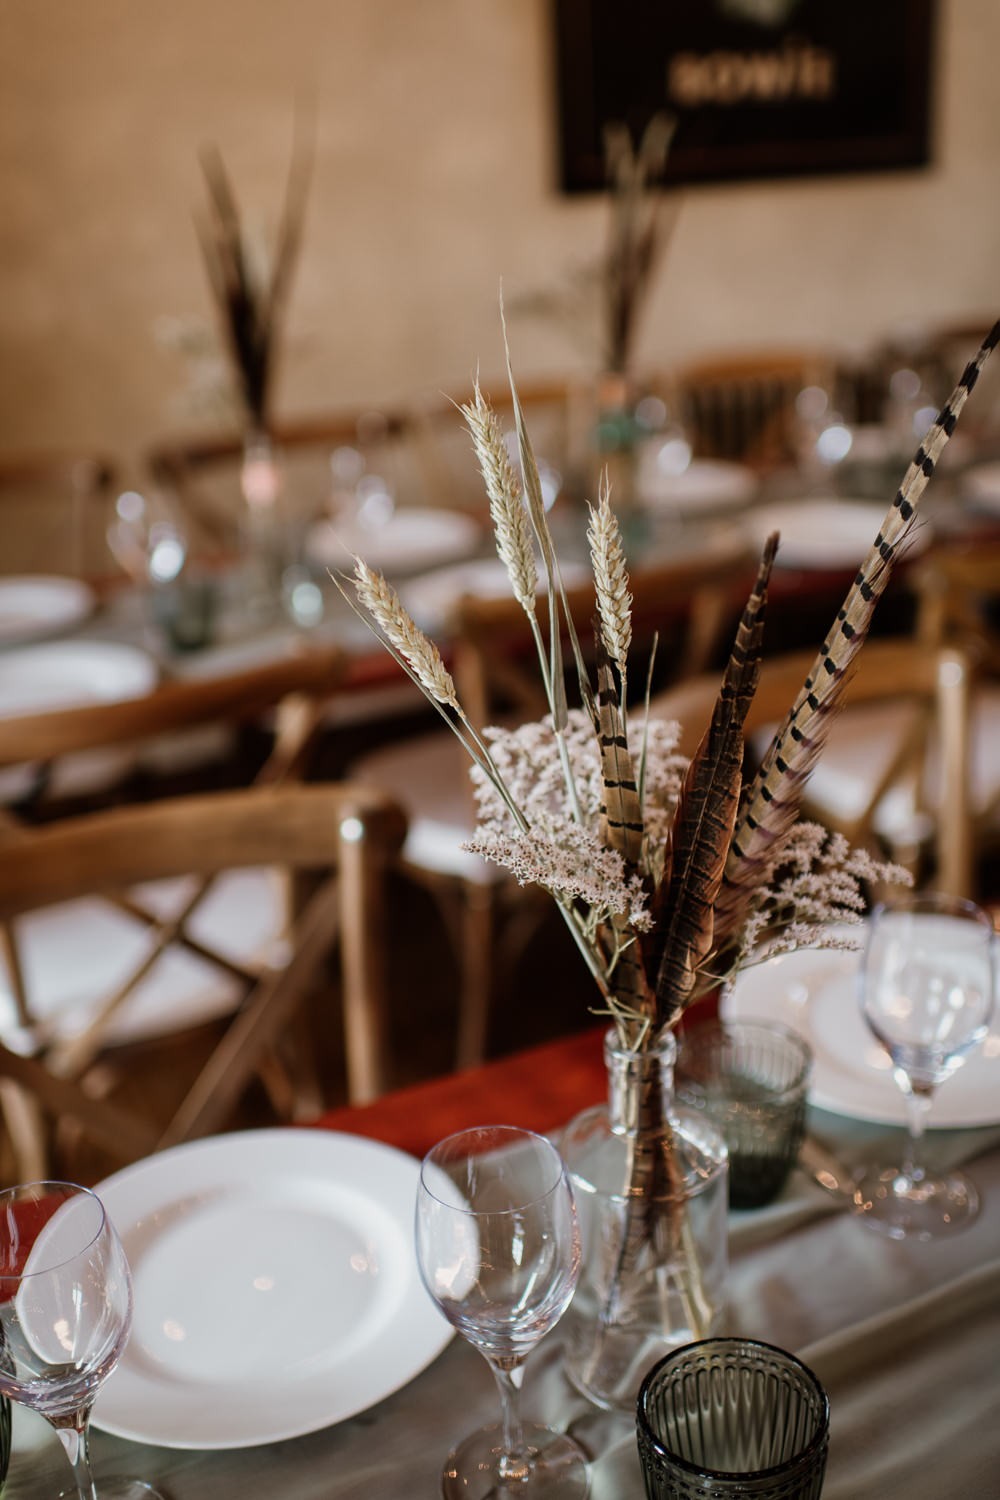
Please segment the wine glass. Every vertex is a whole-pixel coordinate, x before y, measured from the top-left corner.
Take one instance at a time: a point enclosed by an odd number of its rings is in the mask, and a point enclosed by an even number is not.
[[[423,1282],[450,1322],[483,1354],[495,1374],[503,1421],[472,1434],[449,1455],[441,1482],[444,1499],[515,1495],[526,1500],[575,1500],[588,1494],[587,1456],[571,1438],[536,1423],[521,1423],[519,1397],[525,1357],[561,1317],[571,1298],[579,1271],[580,1243],[573,1194],[562,1158],[549,1140],[528,1131],[508,1126],[489,1126],[462,1131],[443,1140],[429,1152],[422,1164],[416,1211],[417,1258]]]
[[[921,1162],[921,1142],[936,1088],[957,1070],[968,1053],[986,1036],[994,1001],[995,979],[995,936],[990,916],[971,902],[931,892],[875,907],[870,916],[867,941],[859,974],[861,1010],[866,1023],[891,1059],[894,1077],[906,1100],[908,1131],[905,1159],[900,1167],[867,1169],[855,1182],[854,1202],[864,1220],[892,1237],[927,1239],[966,1225],[978,1211],[978,1195],[972,1183],[958,1171],[939,1177],[929,1174]]]
[[[117,1364],[128,1339],[132,1313],[131,1277],[124,1250],[99,1198],[87,1188],[63,1182],[38,1182],[10,1188],[0,1193],[0,1392],[43,1415],[55,1429],[71,1464],[79,1500],[97,1500],[88,1447],[89,1416],[101,1386]],[[159,1500],[153,1488],[139,1481],[112,1479],[102,1486],[99,1500]]]

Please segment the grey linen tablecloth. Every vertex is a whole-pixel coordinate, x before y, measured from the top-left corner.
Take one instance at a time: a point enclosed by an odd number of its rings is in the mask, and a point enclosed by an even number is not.
[[[764,1210],[732,1215],[729,1331],[765,1339],[798,1353],[823,1381],[831,1400],[831,1447],[823,1500],[990,1500],[1000,1489],[1000,1131],[942,1132],[930,1136],[931,1156],[941,1162],[966,1159],[983,1198],[982,1214],[970,1229],[927,1245],[890,1242],[856,1222],[846,1207],[796,1171],[780,1201]],[[93,1433],[93,1453],[98,1470],[140,1476],[159,1486],[168,1500],[241,1500],[256,1495],[281,1500],[435,1500],[445,1453],[468,1431],[497,1417],[494,1382],[482,1357],[457,1337],[425,1372],[373,1410],[300,1440],[229,1452],[182,1452],[138,1445]],[[631,1418],[594,1411],[569,1386],[562,1372],[558,1329],[529,1358],[524,1385],[524,1414],[569,1428],[593,1454],[592,1500],[639,1500],[642,1489]],[[52,1497],[70,1477],[61,1451],[38,1417],[16,1413],[15,1450],[5,1500]],[[811,1128],[850,1161],[883,1145],[882,1159],[898,1159],[902,1132],[878,1131],[816,1113]]]

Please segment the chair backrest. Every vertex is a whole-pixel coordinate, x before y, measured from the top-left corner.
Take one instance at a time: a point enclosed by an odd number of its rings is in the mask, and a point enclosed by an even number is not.
[[[918,600],[917,631],[920,638],[932,651],[948,643],[964,650],[977,672],[1000,677],[1000,541],[979,541],[973,545],[938,547],[914,568],[911,581]]]
[[[706,671],[740,613],[753,580],[756,560],[744,539],[737,537],[680,560],[633,568],[629,578],[635,641],[650,644],[655,633],[662,637],[656,656],[660,667],[668,665],[671,679]],[[522,608],[509,594],[494,598],[467,595],[456,602],[451,619],[455,679],[461,701],[473,722],[482,725],[497,715],[498,708],[538,717],[547,711],[535,658],[533,639]],[[591,652],[596,604],[592,583],[567,589],[567,604],[585,654]],[[537,610],[543,633],[547,633],[548,605],[541,599]],[[631,688],[641,694],[645,681],[635,681]]]
[[[333,944],[339,941],[349,1096],[360,1103],[384,1088],[385,1026],[383,962],[387,939],[382,872],[401,844],[406,829],[402,813],[377,790],[347,783],[256,788],[167,799],[68,819],[31,831],[0,848],[0,921],[12,925],[29,912],[97,893],[128,892],[142,882],[190,875],[206,881],[226,871],[262,865],[322,873],[323,878],[297,915],[289,936],[287,965],[267,969],[248,986],[245,998],[166,1127],[93,1098],[44,1048],[22,1054],[0,1043],[0,1078],[30,1092],[50,1117],[75,1119],[86,1133],[126,1159],[224,1127],[266,1053],[287,1030]]]
[[[796,399],[802,390],[816,386],[833,393],[837,377],[835,360],[820,350],[764,350],[695,359],[668,373],[666,384],[673,410],[684,427],[697,457],[731,460],[767,467],[795,458]]]
[[[956,650],[927,651],[916,639],[872,639],[865,643],[844,694],[843,707],[834,723],[835,734],[851,737],[851,710],[897,702],[904,709],[892,723],[893,743],[881,746],[877,775],[862,764],[862,780],[847,815],[841,817],[834,806],[811,799],[807,781],[802,814],[843,833],[853,844],[876,845],[876,810],[892,787],[906,780],[918,799],[926,793],[925,766],[930,754],[936,757],[935,806],[927,810],[933,818],[936,847],[936,884],[955,894],[968,895],[972,884],[972,847],[968,791],[969,723],[969,672],[967,660]],[[796,652],[765,659],[744,730],[746,742],[762,748],[792,706],[814,662],[814,652]],[[719,675],[711,674],[680,683],[654,699],[649,712],[659,718],[675,720],[681,724],[681,752],[693,754],[709,721],[719,687]]]
[[[158,739],[211,723],[234,724],[255,719],[267,711],[286,705],[277,722],[277,735],[269,760],[268,780],[292,770],[300,762],[318,726],[324,704],[337,690],[346,668],[342,652],[334,646],[312,646],[308,649],[294,649],[269,662],[213,677],[165,680],[149,695],[112,702],[0,718],[0,767],[31,763],[47,763],[85,751]]]
[[[98,454],[49,453],[0,456],[0,518],[4,539],[0,569],[5,574],[49,574],[91,578],[108,574],[110,559],[105,541],[106,513],[115,478],[112,462]]]
[[[220,677],[166,682],[144,698],[0,719],[0,767],[34,766],[35,800],[0,810],[0,858],[14,863],[35,836],[23,820],[46,821],[64,814],[74,798],[59,799],[59,772],[95,751],[113,755],[113,768],[126,779],[102,790],[99,801],[120,800],[129,791],[160,796],[171,784],[170,774],[136,780],[127,773],[155,754],[157,767],[169,766],[176,744],[205,731],[231,736],[241,725],[267,718],[266,750],[256,749],[250,773],[262,787],[301,777],[321,731],[326,706],[343,678],[344,659],[335,647],[292,651],[274,661]],[[149,929],[148,938],[68,1045],[60,1044],[59,1066],[64,1074],[82,1078],[101,1050],[118,1014],[165,951],[180,949],[240,984],[249,972],[233,962],[215,938],[213,923],[198,915],[214,883],[205,878],[186,894],[179,919],[166,920],[156,905],[134,897],[108,897],[120,921]],[[31,1050],[45,1049],[44,1029],[32,1012],[25,955],[16,925],[0,920],[0,950],[19,1027]],[[57,796],[45,801],[44,790],[55,780]]]
[[[367,477],[379,476],[399,503],[428,503],[428,492],[421,460],[423,448],[414,417],[404,410],[386,411],[374,408],[275,424],[270,436],[270,452],[276,467],[277,501],[287,526],[306,525],[337,504],[337,494]],[[230,549],[238,537],[245,504],[242,487],[245,446],[237,434],[167,442],[154,446],[146,455],[146,465],[154,481],[174,498],[195,546]]]

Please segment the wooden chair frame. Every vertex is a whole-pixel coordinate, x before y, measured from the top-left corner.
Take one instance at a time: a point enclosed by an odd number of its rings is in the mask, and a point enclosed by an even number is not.
[[[810,800],[807,782],[802,814],[843,834],[852,844],[877,846],[872,819],[888,788],[911,775],[919,795],[920,773],[932,734],[937,736],[941,765],[941,801],[934,811],[938,887],[957,895],[969,895],[973,883],[968,783],[970,669],[964,655],[951,648],[930,652],[917,640],[873,639],[865,643],[845,693],[842,712],[866,703],[882,703],[891,699],[913,699],[913,715],[881,777],[871,785],[864,809],[853,819],[839,820]],[[744,729],[746,739],[784,720],[816,658],[814,652],[797,652],[766,659]],[[692,755],[710,718],[720,682],[715,675],[680,683],[652,701],[650,714],[678,721],[682,730],[680,750]]]
[[[693,442],[696,456],[740,461],[761,467],[771,467],[793,456],[792,432],[795,396],[805,387],[816,385],[833,391],[838,375],[835,359],[825,351],[809,349],[769,349],[707,356],[691,361],[667,373],[664,381],[672,406]]]
[[[0,767],[35,762],[49,764],[76,753],[134,742],[148,742],[210,724],[239,725],[273,713],[274,727],[270,752],[256,775],[259,786],[275,785],[301,776],[321,726],[325,705],[343,678],[344,658],[338,649],[332,647],[292,652],[271,662],[218,678],[165,682],[144,698],[0,719]],[[145,959],[104,1002],[88,1027],[70,1041],[55,1041],[33,1018],[15,933],[10,924],[0,920],[0,938],[10,977],[19,1024],[49,1068],[81,1083],[104,1045],[108,1024],[167,947],[179,944],[246,986],[256,980],[256,974],[196,939],[187,927],[213,883],[210,875],[197,883],[178,914],[167,921],[125,892],[108,899],[153,930],[154,940]],[[35,836],[10,810],[0,811],[0,852],[10,860]],[[5,1090],[7,1113],[20,1139],[30,1139],[34,1128],[10,1087]],[[272,1096],[290,1086],[279,1070],[268,1068],[265,1076]]]
[[[344,784],[265,787],[171,799],[68,819],[29,833],[0,859],[0,919],[7,924],[25,912],[92,893],[126,889],[142,881],[194,874],[207,880],[227,869],[265,864],[326,873],[297,916],[288,966],[259,976],[167,1127],[159,1134],[143,1119],[91,1096],[81,1083],[51,1070],[44,1055],[25,1058],[0,1045],[0,1076],[31,1092],[48,1116],[72,1116],[85,1131],[110,1149],[135,1156],[222,1128],[265,1053],[301,1007],[320,964],[339,938],[349,1099],[363,1103],[384,1089],[385,1003],[383,961],[386,943],[382,875],[405,835],[405,820],[393,803],[373,789]]]

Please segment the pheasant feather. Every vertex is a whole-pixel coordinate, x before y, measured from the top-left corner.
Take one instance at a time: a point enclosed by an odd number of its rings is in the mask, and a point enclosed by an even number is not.
[[[919,501],[984,364],[1000,337],[1000,320],[992,328],[918,448],[880,530],[789,713],[778,730],[745,797],[735,827],[716,911],[717,937],[721,940],[737,935],[751,895],[793,827],[800,808],[804,783],[824,747],[834,713],[841,703],[848,674],[864,642],[876,604],[888,582],[894,562],[911,529]]]
[[[701,966],[714,947],[714,912],[739,805],[743,757],[743,725],[756,690],[761,659],[767,587],[777,545],[776,534],[765,544],[755,585],[743,613],[710,724],[688,770],[675,817],[662,889],[666,894],[659,930],[662,938],[656,985],[658,1024],[670,1024],[692,994]]]
[[[628,865],[638,869],[642,853],[643,821],[635,772],[626,737],[619,694],[611,662],[598,628],[597,641],[597,678],[598,688],[595,727],[598,737],[603,785],[603,797],[600,809],[600,838],[605,845],[618,851]]]
[[[602,799],[599,811],[599,835],[602,843],[618,852],[628,867],[638,871],[643,849],[644,825],[634,766],[628,747],[619,690],[598,622],[596,633],[597,681],[598,690],[594,713],[594,725],[599,747],[602,781]],[[607,959],[614,973],[614,1008],[626,1025],[637,1023],[644,1029],[653,1018],[654,1003],[637,943],[624,918],[612,920],[607,936]]]

